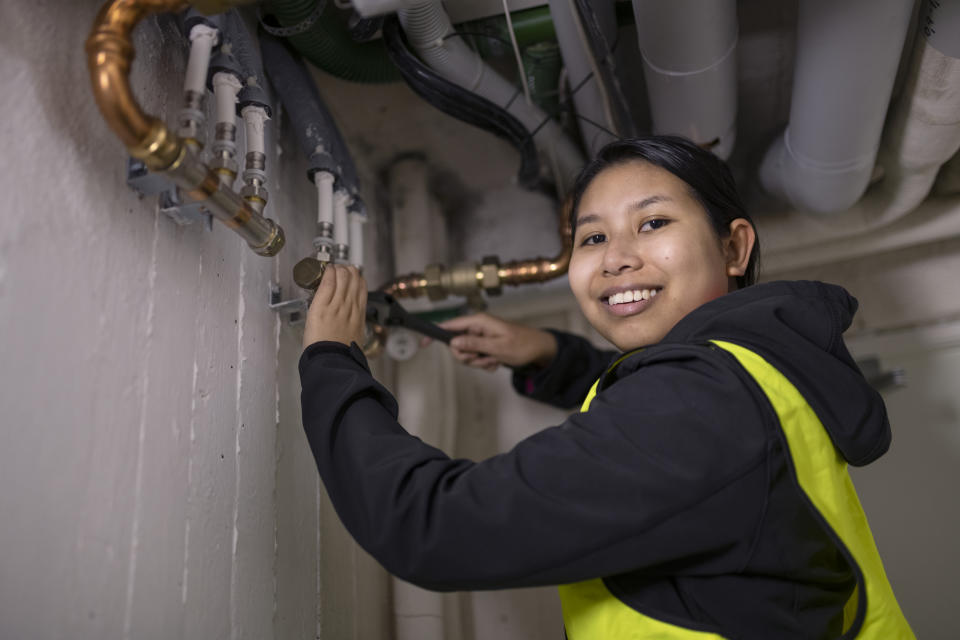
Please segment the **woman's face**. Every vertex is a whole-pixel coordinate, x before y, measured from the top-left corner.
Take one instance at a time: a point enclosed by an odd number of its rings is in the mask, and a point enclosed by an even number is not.
[[[721,240],[713,229],[706,212],[692,194],[688,185],[668,171],[641,161],[632,161],[605,169],[593,179],[580,200],[569,272],[570,286],[589,322],[606,338],[623,351],[659,342],[676,323],[695,308],[730,291],[732,276],[742,275],[745,267],[739,251],[731,250],[729,239]]]

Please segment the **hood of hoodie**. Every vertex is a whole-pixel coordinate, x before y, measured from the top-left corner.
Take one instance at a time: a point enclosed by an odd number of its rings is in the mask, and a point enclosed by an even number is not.
[[[868,464],[882,455],[889,448],[891,433],[884,403],[879,393],[868,384],[845,346],[841,335],[850,325],[858,306],[856,299],[839,286],[810,281],[781,281],[750,286],[709,302],[690,313],[672,329],[658,346],[681,343],[705,343],[711,340],[724,340],[739,344],[756,352],[773,365],[795,385],[817,414],[837,448],[849,463],[856,466]]]

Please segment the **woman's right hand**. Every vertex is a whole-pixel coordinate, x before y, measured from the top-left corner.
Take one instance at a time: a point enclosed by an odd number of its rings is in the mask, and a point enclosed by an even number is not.
[[[557,351],[556,338],[549,332],[509,322],[485,313],[480,313],[451,319],[440,324],[444,329],[463,333],[451,339],[449,346],[455,359],[470,366],[492,371],[501,365],[516,367],[531,365],[545,367],[552,361]]]

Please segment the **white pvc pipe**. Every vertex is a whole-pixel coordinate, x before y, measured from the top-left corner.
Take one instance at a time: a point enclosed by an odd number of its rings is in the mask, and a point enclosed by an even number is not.
[[[214,74],[212,81],[214,92],[216,107],[216,123],[224,123],[235,124],[236,118],[236,110],[237,96],[242,87],[241,82],[231,73],[219,72]]]
[[[363,248],[363,227],[366,222],[366,216],[358,212],[351,211],[348,213],[349,223],[349,230],[348,234],[350,251],[349,256],[349,263],[361,269],[362,269],[364,261]]]
[[[737,102],[736,83],[736,48],[738,32],[735,0],[716,0],[709,2],[698,0],[633,0],[634,10],[654,133],[682,135],[701,145],[709,145],[712,152],[723,159],[729,157],[735,143]]]
[[[318,224],[327,223],[334,225],[333,187],[335,178],[332,174],[326,171],[317,171],[314,176],[315,187],[317,192],[317,220]]]
[[[265,123],[269,118],[264,108],[257,106],[250,105],[242,109],[241,114],[244,120],[246,137],[246,149],[247,153],[254,152],[265,153],[264,130]]]
[[[766,190],[801,210],[819,213],[833,213],[849,208],[863,195],[872,174],[898,64],[914,4],[912,0],[802,0],[799,5],[797,54],[789,123],[767,152],[760,169],[761,181]]]
[[[439,0],[416,5],[398,12],[398,17],[410,43],[422,60],[443,77],[506,108],[531,132],[540,127],[534,139],[537,148],[548,155],[555,154],[559,175],[553,176],[565,194],[583,163],[582,155],[573,143],[553,120],[546,120],[547,116],[541,109],[522,100],[513,100],[517,88],[492,69],[459,37],[443,38],[455,31]]]
[[[609,96],[606,96],[596,72],[599,61],[595,61],[585,38],[585,33],[573,6],[573,0],[550,0],[549,7],[562,57],[568,74],[568,84],[572,90],[579,87],[572,97],[576,113],[583,116],[617,134],[617,127],[613,117]],[[590,122],[578,119],[577,124],[590,157],[607,143],[616,138]],[[606,26],[612,22],[615,27],[614,3],[608,0],[593,2],[593,8],[601,25]],[[615,34],[604,33],[609,42],[613,42]]]
[[[335,192],[333,199],[334,221],[334,244],[341,245],[349,246],[349,228],[347,206],[350,198],[346,191],[339,190]]]
[[[189,36],[191,43],[185,79],[184,90],[201,94],[205,93],[205,85],[212,49],[218,41],[218,29],[202,24],[198,24],[191,28]]]

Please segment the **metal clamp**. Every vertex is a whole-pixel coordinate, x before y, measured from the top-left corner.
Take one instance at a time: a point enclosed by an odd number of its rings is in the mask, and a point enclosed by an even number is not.
[[[305,322],[306,313],[309,306],[310,299],[309,297],[287,300],[282,300],[282,286],[271,281],[268,308],[281,314],[290,325],[298,325]]]

